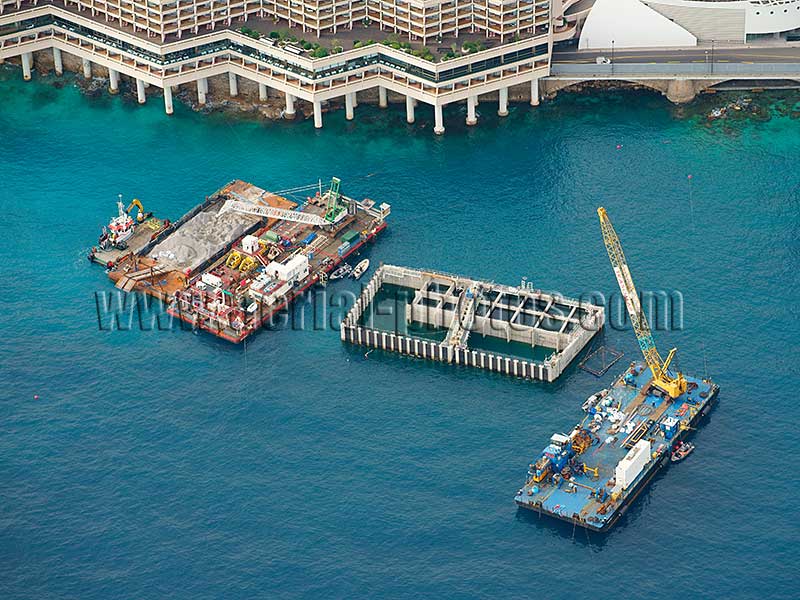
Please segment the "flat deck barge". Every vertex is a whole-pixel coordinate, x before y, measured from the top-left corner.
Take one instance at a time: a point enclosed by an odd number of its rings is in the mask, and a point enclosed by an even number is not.
[[[192,326],[234,343],[240,342],[270,321],[277,312],[284,309],[300,294],[315,283],[326,284],[329,274],[386,228],[391,208],[387,203],[377,204],[371,199],[355,200],[340,193],[338,179],[334,178],[329,189],[323,191],[321,183],[274,194],[244,181],[234,180],[210,196],[177,221],[150,233],[147,223],[136,226],[146,236],[105,262],[110,279],[124,292],[142,292],[168,303],[168,314]]]
[[[556,433],[534,463],[530,464],[525,484],[515,495],[517,506],[560,519],[591,530],[606,532],[614,526],[660,469],[671,461],[672,450],[686,439],[711,408],[717,397],[718,388],[713,382],[687,377],[687,390],[674,400],[653,386],[651,373],[643,363],[633,363],[609,388],[592,396],[583,403],[584,417],[568,434]]]
[[[219,211],[224,215],[235,213],[257,219],[257,224],[188,276],[186,285],[171,296],[167,313],[199,329],[237,344],[271,321],[276,313],[283,310],[299,295],[312,285],[327,283],[329,273],[386,229],[391,207],[386,203],[377,204],[368,198],[358,201],[339,193],[339,180],[334,178],[328,191],[318,190],[298,203],[243,182],[235,182],[217,194],[224,202]]]

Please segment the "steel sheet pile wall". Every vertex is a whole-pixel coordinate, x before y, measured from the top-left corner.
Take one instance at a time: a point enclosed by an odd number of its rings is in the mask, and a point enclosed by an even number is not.
[[[563,350],[552,355],[542,362],[451,345],[446,342],[438,342],[389,331],[383,331],[360,324],[361,317],[374,300],[376,295],[384,283],[419,289],[427,272],[389,265],[381,265],[339,327],[342,341],[417,357],[479,368],[517,377],[550,382],[554,381],[603,324],[603,311],[599,306],[590,319],[598,328],[582,328]]]

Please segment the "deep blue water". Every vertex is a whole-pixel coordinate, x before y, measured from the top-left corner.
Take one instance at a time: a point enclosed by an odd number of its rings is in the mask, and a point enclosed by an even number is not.
[[[534,110],[518,104],[505,121],[492,116],[493,104],[481,102],[482,124],[467,130],[458,108],[446,114],[446,136],[432,136],[432,115],[421,108],[416,126],[405,125],[403,108],[358,108],[354,123],[333,112],[318,133],[311,123],[258,124],[199,116],[179,107],[170,119],[157,97],[141,108],[121,98],[86,99],[73,88],[21,82],[18,71],[0,70],[0,376],[0,598],[69,598],[532,597],[559,598],[657,595],[662,598],[781,598],[796,594],[797,526],[797,333],[800,121],[787,114],[798,97],[757,98],[772,115],[707,124],[699,107],[680,111],[654,95],[627,93],[561,97]],[[113,289],[102,270],[84,259],[120,192],[173,219],[234,177],[278,189],[340,176],[347,193],[392,203],[390,230],[368,253],[376,261],[425,266],[513,283],[526,275],[539,286],[571,295],[617,291],[594,211],[604,204],[618,229],[638,287],[683,294],[683,329],[656,333],[662,352],[677,344],[683,370],[712,376],[722,388],[720,403],[695,438],[698,448],[690,459],[666,471],[605,538],[517,510],[512,500],[530,463],[553,432],[569,429],[579,417],[580,403],[638,355],[632,331],[608,328],[605,341],[625,352],[624,360],[601,380],[572,368],[556,384],[545,385],[454,367],[346,347],[334,331],[262,331],[243,348],[184,331],[100,331],[93,294]]]

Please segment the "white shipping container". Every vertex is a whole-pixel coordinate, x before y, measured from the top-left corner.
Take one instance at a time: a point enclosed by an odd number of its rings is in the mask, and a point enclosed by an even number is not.
[[[616,484],[624,490],[630,486],[641,472],[650,459],[651,445],[648,440],[640,440],[626,455],[617,465],[615,471]]]
[[[309,272],[309,262],[308,257],[302,254],[297,254],[284,264],[273,261],[266,268],[266,273],[276,279],[286,281],[291,283],[305,278]]]
[[[259,249],[259,238],[253,235],[246,235],[242,240],[241,244],[243,250],[247,253],[252,254],[256,253]]]

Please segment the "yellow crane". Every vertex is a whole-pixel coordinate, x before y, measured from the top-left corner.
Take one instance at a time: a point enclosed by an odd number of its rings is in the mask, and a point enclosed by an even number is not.
[[[686,391],[687,383],[683,375],[679,372],[673,375],[669,369],[677,348],[672,348],[668,354],[666,360],[662,359],[655,345],[650,327],[641,307],[641,303],[633,282],[621,245],[619,238],[604,208],[600,206],[598,213],[603,239],[632,323],[633,328],[645,360],[653,375],[652,384],[675,399]]]
[[[141,202],[136,198],[134,198],[125,211],[128,215],[134,207],[138,208],[137,218],[137,222],[142,222],[145,216],[145,212]]]

